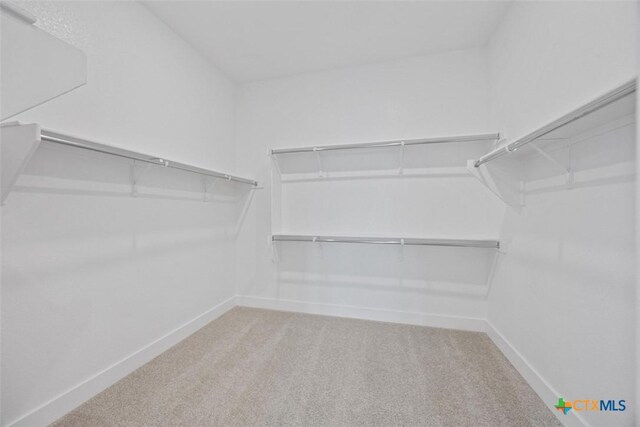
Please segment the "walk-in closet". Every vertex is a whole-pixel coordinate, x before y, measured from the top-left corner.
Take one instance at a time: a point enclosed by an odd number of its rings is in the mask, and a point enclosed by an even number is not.
[[[640,424],[640,295],[637,291],[637,148],[638,7],[635,1],[446,1],[210,0],[188,1],[1,1],[0,6],[0,259],[0,426],[24,427],[191,426],[515,426],[634,426]]]

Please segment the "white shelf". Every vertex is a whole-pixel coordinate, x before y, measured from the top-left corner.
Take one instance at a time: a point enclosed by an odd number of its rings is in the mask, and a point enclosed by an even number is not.
[[[489,152],[478,158],[467,162],[467,168],[471,174],[509,205],[520,206],[524,205],[523,194],[526,183],[564,176],[567,187],[571,187],[574,179],[575,168],[574,159],[575,153],[584,141],[593,141],[606,134],[634,124],[636,119],[636,81],[634,80],[612,90],[526,135]],[[605,143],[599,149],[599,168],[630,160],[624,150],[618,146],[610,146]],[[599,138],[608,143],[607,138]]]
[[[233,175],[218,171],[203,168],[180,162],[170,160],[156,156],[141,153],[113,146],[63,134],[58,132],[47,130],[41,130],[41,140],[48,142],[120,157],[169,168],[177,169],[202,175],[250,185],[255,187],[259,184],[254,180]]]
[[[335,236],[307,235],[276,234],[272,235],[272,242],[313,242],[342,243],[372,244],[412,246],[436,246],[465,247],[499,249],[500,245],[499,240],[479,239],[460,239],[438,238],[387,237],[375,236]]]
[[[585,133],[590,130],[635,113],[636,105],[636,79],[610,91],[588,103],[572,111],[529,134],[484,155],[474,162],[474,168],[508,154],[521,155],[526,152],[522,148],[531,143],[542,140],[551,141],[565,141]]]
[[[296,234],[291,230],[301,230],[294,224],[283,224],[282,211],[283,197],[305,193],[297,184],[301,183],[311,189],[315,186],[312,181],[323,181],[382,178],[413,177],[409,181],[403,183],[388,181],[386,189],[395,188],[401,190],[400,197],[407,197],[407,189],[421,184],[416,178],[444,176],[459,176],[465,179],[471,179],[466,168],[466,160],[474,155],[478,156],[492,148],[499,139],[499,133],[463,135],[400,141],[399,140],[356,144],[329,145],[275,149],[271,150],[272,164],[271,206],[272,212],[271,218],[272,242],[310,242],[382,245],[481,248],[493,250],[501,248],[498,239],[468,238],[463,234],[462,238],[451,238],[447,236],[427,237],[383,235],[326,235]],[[372,181],[370,196],[377,197],[376,182]],[[321,216],[317,218],[308,218],[308,222],[325,221]],[[397,221],[397,219],[379,217],[381,221]],[[331,191],[332,185],[327,181],[326,191]],[[324,228],[330,228],[331,224],[323,223]],[[274,244],[274,253],[278,252]],[[281,230],[288,230],[289,234]]]
[[[329,145],[314,146],[290,148],[272,149],[271,152],[274,155],[310,152],[357,149],[374,148],[393,147],[431,144],[452,143],[463,142],[486,141],[494,141],[499,139],[499,134],[484,134],[472,135],[454,136],[430,138],[399,140],[351,144]]]
[[[180,170],[205,176],[239,183],[257,187],[258,183],[254,180],[170,160],[117,147],[63,134],[58,132],[42,129],[36,124],[21,124],[17,122],[2,124],[1,130],[2,190],[2,202],[7,197],[19,175],[20,175],[40,144],[44,142],[66,146],[133,160],[148,165],[153,165]],[[132,183],[135,187],[135,176]]]
[[[468,158],[480,155],[493,147],[499,138],[499,134],[479,134],[417,139],[399,140],[351,144],[329,145],[272,149],[271,154],[275,168],[285,183],[289,180],[327,178],[346,178],[365,174],[375,176],[422,174],[429,174],[438,169],[442,170],[457,167],[464,169]]]

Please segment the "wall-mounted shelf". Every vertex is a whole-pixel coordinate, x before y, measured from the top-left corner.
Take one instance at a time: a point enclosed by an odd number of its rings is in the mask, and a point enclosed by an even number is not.
[[[373,237],[357,236],[325,236],[303,235],[290,235],[276,234],[272,236],[272,242],[316,242],[339,243],[378,244],[386,245],[419,246],[436,246],[465,247],[499,249],[500,245],[499,240],[463,239],[446,239],[395,237],[381,237],[377,236]]]
[[[531,133],[485,155],[476,160],[473,164],[476,168],[486,163],[508,154],[513,154],[521,148],[540,139],[551,140],[566,140],[581,134],[590,129],[603,125],[616,119],[634,113],[635,109],[636,80],[635,79],[599,97],[579,108],[555,120]]]
[[[489,152],[475,160],[468,161],[467,166],[469,172],[509,205],[524,205],[522,194],[524,183],[532,180],[547,178],[551,175],[565,175],[569,187],[574,180],[573,148],[576,143],[635,123],[636,99],[636,79],[614,89],[528,134]],[[547,173],[533,173],[534,160],[548,164]]]
[[[497,133],[488,134],[468,135],[415,139],[333,145],[326,145],[271,149],[271,154],[276,171],[282,176],[286,176],[285,181],[290,178],[297,179],[328,177],[336,178],[357,175],[358,171],[377,172],[382,175],[403,174],[403,170],[426,172],[438,168],[460,167],[464,170],[466,159],[492,148],[499,138]]]
[[[113,146],[95,142],[84,139],[66,135],[56,132],[42,129],[41,134],[41,140],[47,142],[59,144],[106,154],[130,159],[142,162],[185,171],[221,179],[247,184],[255,187],[259,184],[254,180],[233,175],[213,170],[202,168],[188,164],[169,160],[155,156],[132,151]]]
[[[274,155],[309,152],[315,152],[339,150],[392,147],[398,147],[416,145],[450,143],[483,141],[495,141],[499,139],[499,134],[484,134],[474,135],[454,136],[433,138],[417,139],[400,140],[376,142],[348,144],[334,145],[327,145],[308,147],[287,148],[277,149],[272,149],[271,152]]]
[[[257,187],[258,183],[253,180],[209,169],[202,168],[188,164],[174,161],[117,147],[63,134],[55,131],[45,130],[34,124],[25,125],[17,122],[3,124],[1,128],[2,154],[2,201],[6,198],[17,178],[23,170],[41,142],[52,143],[133,160],[140,163],[160,166],[239,183]]]
[[[39,105],[79,87],[87,83],[87,58],[83,52],[34,25],[36,19],[15,5],[4,1],[0,3],[1,29],[1,48],[2,54],[0,91],[2,95],[0,102],[1,118],[3,120]]]
[[[478,191],[466,168],[466,161],[474,152],[478,156],[494,147],[500,136],[496,133],[492,133],[355,144],[329,145],[275,149],[270,152],[272,160],[271,211],[272,242],[315,242],[415,246],[439,246],[499,249],[498,239],[475,239],[474,229],[488,229],[484,220],[467,221],[462,232],[450,216],[445,219],[434,209],[424,216],[403,220],[404,209],[430,209],[424,201],[429,195],[443,192],[440,183],[424,177],[452,176],[461,195]],[[335,226],[342,230],[350,229],[359,235],[325,235],[281,234],[281,230],[305,230],[315,224],[329,230]],[[403,237],[404,231],[413,229],[435,238]],[[383,236],[367,235],[367,229],[376,230],[383,229],[392,235]],[[487,200],[490,209],[498,204],[483,194],[478,200],[482,203]],[[429,223],[431,218],[442,222],[442,226],[436,227]],[[373,200],[378,200],[385,206],[376,210]],[[415,202],[423,190],[426,198]],[[358,196],[348,194],[354,188]],[[409,179],[395,179],[403,176]]]

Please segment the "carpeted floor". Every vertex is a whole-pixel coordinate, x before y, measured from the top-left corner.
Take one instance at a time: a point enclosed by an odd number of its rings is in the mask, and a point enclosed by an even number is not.
[[[560,425],[553,415],[485,334],[424,327],[243,308],[235,308],[56,422],[55,426],[342,426],[535,426]]]

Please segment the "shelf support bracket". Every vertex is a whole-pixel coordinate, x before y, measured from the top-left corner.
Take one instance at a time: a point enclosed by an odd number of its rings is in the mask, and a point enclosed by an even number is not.
[[[499,267],[501,254],[502,255],[506,254],[499,249],[494,255],[494,258],[489,271],[486,282],[486,286],[485,297],[489,297],[491,290],[492,285],[494,281],[495,275]]]
[[[535,142],[531,142],[530,145],[533,149],[563,172],[568,173],[572,170],[571,169],[563,165],[541,148]]]
[[[568,189],[573,187],[574,172],[573,174],[573,161],[574,155],[573,144],[571,140],[568,146],[569,154],[569,166],[563,165],[544,150],[538,146],[536,142],[531,142],[530,145],[533,149],[550,162],[559,170],[566,175],[566,185]]]
[[[568,170],[566,183],[567,185],[567,189],[573,189],[574,187],[574,174],[575,166],[574,145],[574,141],[571,141],[571,143],[569,146],[569,166]]]
[[[170,164],[170,162],[161,158],[154,158],[150,160],[155,163],[139,162],[134,159],[131,166],[131,187],[132,185],[131,195],[134,197],[138,196],[137,185],[142,177],[150,168],[152,166],[156,164],[162,167],[168,167]]]
[[[216,179],[210,179],[206,176],[204,176],[203,179],[203,201],[207,202],[210,201],[209,194],[211,190],[215,187],[216,183]]]
[[[493,168],[491,170],[486,163],[476,167],[474,159],[467,162],[467,168],[469,172],[473,176],[490,191],[508,205],[515,207],[520,207],[524,206],[522,190],[522,182],[511,179],[507,176],[502,176],[498,174],[498,170]]]
[[[281,176],[282,174],[277,156],[271,153],[270,156],[277,172],[279,176],[280,175]]]
[[[400,143],[400,151],[399,166],[399,170],[398,172],[401,176],[403,173],[404,166],[405,150],[405,143],[406,142],[402,141]]]
[[[278,246],[277,248],[278,243],[272,239],[270,235],[271,242],[272,254],[272,263],[277,264],[279,263],[279,259]]]
[[[318,240],[317,236],[314,236],[312,240],[313,243],[318,243],[318,246],[320,255],[320,259],[324,260],[324,248],[323,244],[321,240]]]
[[[41,142],[41,134],[40,127],[35,124],[23,125],[18,122],[12,122],[8,123],[3,123],[0,127],[0,153],[1,163],[0,167],[1,177],[1,193],[0,204],[3,204],[20,176],[35,153]]]
[[[314,154],[315,153],[318,169],[318,173],[319,177],[322,177],[323,175],[322,160],[321,162],[320,150],[316,147],[314,147],[313,150]]]
[[[131,167],[131,172],[130,176],[131,182],[131,197],[137,197],[139,193],[138,192],[137,186],[141,178],[150,168],[151,164],[147,163],[139,164],[139,161],[133,160]]]

